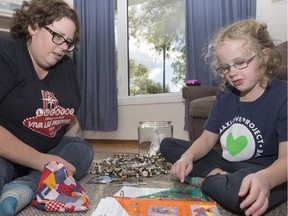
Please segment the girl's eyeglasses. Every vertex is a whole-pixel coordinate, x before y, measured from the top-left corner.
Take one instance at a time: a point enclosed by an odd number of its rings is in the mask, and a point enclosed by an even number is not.
[[[250,58],[246,60],[240,60],[235,62],[234,64],[230,65],[221,65],[218,69],[217,67],[217,72],[222,73],[220,74],[224,75],[230,72],[230,68],[233,66],[235,69],[239,70],[247,68],[250,62],[251,63],[253,61],[256,56],[257,55],[255,55]]]

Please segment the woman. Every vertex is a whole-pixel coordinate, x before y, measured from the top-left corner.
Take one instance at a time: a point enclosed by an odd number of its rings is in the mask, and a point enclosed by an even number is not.
[[[10,33],[12,38],[0,40],[0,137],[0,215],[14,215],[24,207],[29,204],[34,197],[38,182],[45,165],[54,160],[61,162],[69,170],[73,173],[76,181],[82,178],[87,171],[93,159],[93,148],[78,136],[80,127],[76,117],[80,102],[80,92],[73,62],[66,54],[79,46],[79,22],[76,12],[68,4],[61,0],[33,0],[28,2],[24,1],[22,7],[15,12],[12,18]]]

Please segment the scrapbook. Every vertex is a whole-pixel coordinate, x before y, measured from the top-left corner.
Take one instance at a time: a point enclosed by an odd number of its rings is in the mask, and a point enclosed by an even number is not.
[[[152,199],[142,198],[134,198],[118,197],[114,197],[120,204],[125,210],[128,214],[130,216],[146,215],[147,216],[188,216],[199,216],[203,215],[212,216],[216,216],[220,215],[220,214],[214,202],[206,201],[179,200]]]
[[[112,197],[107,197],[102,199],[93,214],[93,216],[107,215],[116,216],[134,216],[138,215],[157,216],[174,216],[178,215],[185,216],[199,216],[203,215],[212,216],[218,216],[220,215],[215,202],[209,200],[207,196],[199,189],[183,188],[145,188],[124,186]]]

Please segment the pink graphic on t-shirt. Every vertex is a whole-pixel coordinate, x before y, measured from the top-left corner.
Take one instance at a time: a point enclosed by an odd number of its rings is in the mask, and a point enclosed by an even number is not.
[[[42,93],[43,107],[36,110],[36,116],[31,117],[27,118],[23,121],[23,125],[32,130],[45,136],[52,138],[56,135],[57,131],[63,126],[69,124],[75,117],[73,108],[64,108],[58,105],[58,101],[57,99],[52,92],[50,92],[42,90],[41,93]]]

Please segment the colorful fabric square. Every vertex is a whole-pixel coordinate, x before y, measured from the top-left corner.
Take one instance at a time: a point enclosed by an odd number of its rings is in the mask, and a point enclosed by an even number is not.
[[[39,209],[44,211],[61,212],[65,212],[84,211],[88,209],[88,204],[89,200],[84,190],[81,186],[73,177],[71,172],[65,168],[63,164],[57,161],[52,161],[45,166],[40,180],[38,184],[36,195],[36,199],[31,202],[31,205]]]

